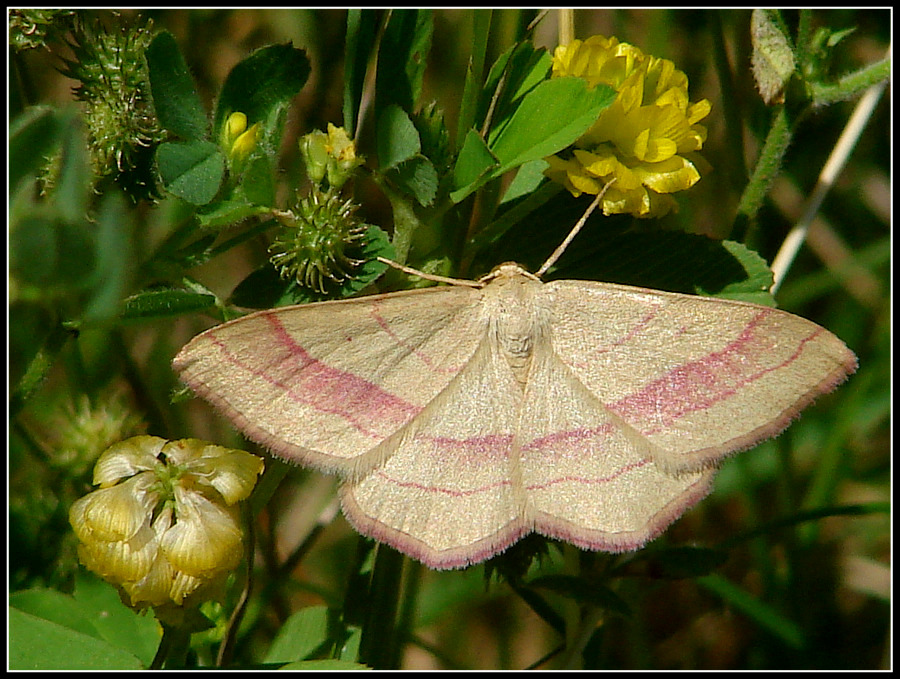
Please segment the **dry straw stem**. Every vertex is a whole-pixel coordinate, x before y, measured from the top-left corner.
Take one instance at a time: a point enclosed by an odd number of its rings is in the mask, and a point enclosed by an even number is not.
[[[872,115],[887,84],[883,82],[869,88],[861,98],[824,166],[814,189],[807,203],[802,216],[787,236],[772,265],[774,280],[771,291],[774,295],[784,279],[799,249],[807,237],[810,225],[815,217],[823,200],[841,171]]]

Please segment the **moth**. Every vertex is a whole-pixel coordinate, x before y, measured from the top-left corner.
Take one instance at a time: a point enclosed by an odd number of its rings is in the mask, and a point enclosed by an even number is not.
[[[437,569],[463,567],[492,557],[532,531],[588,549],[615,552],[640,548],[709,492],[718,461],[780,432],[812,399],[834,388],[856,369],[856,358],[840,339],[818,325],[786,312],[754,304],[589,281],[561,280],[544,283],[518,265],[507,262],[475,282],[266,310],[219,325],[195,337],[178,354],[173,363],[182,380],[251,438],[285,460],[340,475],[342,512],[357,530]]]

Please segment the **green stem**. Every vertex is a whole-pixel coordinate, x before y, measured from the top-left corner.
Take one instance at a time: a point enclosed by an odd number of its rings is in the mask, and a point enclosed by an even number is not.
[[[404,579],[402,600],[397,620],[396,642],[394,646],[394,653],[390,663],[392,667],[399,668],[402,662],[402,654],[405,644],[412,636],[420,583],[423,567],[421,563],[410,560],[405,562],[407,567]]]
[[[162,622],[163,635],[156,654],[149,668],[150,670],[184,668],[187,655],[190,645],[190,633],[179,627],[172,627]]]
[[[821,106],[852,98],[864,90],[871,86],[887,80],[890,76],[890,57],[883,59],[844,76],[835,83],[831,84],[813,83],[810,86],[814,106]]]
[[[402,264],[406,263],[412,243],[413,235],[422,224],[414,208],[414,200],[397,191],[393,190],[386,181],[381,181],[379,177],[375,175],[376,181],[391,204],[394,227],[392,242],[395,252],[395,262]]]
[[[730,238],[742,242],[746,239],[748,228],[755,218],[781,166],[783,158],[791,140],[794,126],[798,117],[789,115],[786,107],[782,106],[778,110],[773,121],[754,171],[741,197],[738,207]]]
[[[399,649],[395,648],[399,641],[397,633],[397,614],[404,561],[404,556],[398,552],[383,544],[379,544],[370,582],[368,607],[361,636],[359,652],[360,661],[376,669],[398,669],[391,664],[399,661]]]
[[[801,73],[807,73],[812,59],[810,51],[813,41],[813,18],[811,9],[801,9],[799,13],[799,18],[795,53],[799,67]]]
[[[566,647],[561,660],[561,668],[566,669],[582,669],[582,653],[593,635],[597,627],[603,619],[604,610],[600,607],[592,605],[586,605],[581,611],[579,622],[572,635],[567,641]]]

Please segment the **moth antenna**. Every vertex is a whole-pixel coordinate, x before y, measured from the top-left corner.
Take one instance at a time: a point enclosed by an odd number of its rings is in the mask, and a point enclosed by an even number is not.
[[[418,276],[427,280],[461,286],[479,288],[483,287],[484,283],[476,281],[446,277],[427,273],[398,263],[378,255],[377,260],[410,275]]]
[[[550,256],[535,274],[535,276],[540,277],[555,263],[582,228],[591,214],[598,205],[609,188],[617,180],[613,178],[601,190],[572,229],[564,240]]]

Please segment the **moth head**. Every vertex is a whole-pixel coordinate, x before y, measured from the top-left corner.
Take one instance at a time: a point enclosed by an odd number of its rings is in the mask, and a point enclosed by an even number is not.
[[[505,262],[496,266],[487,274],[479,279],[478,282],[484,284],[500,279],[513,279],[522,276],[535,280],[539,280],[536,276],[532,274],[515,262]]]

